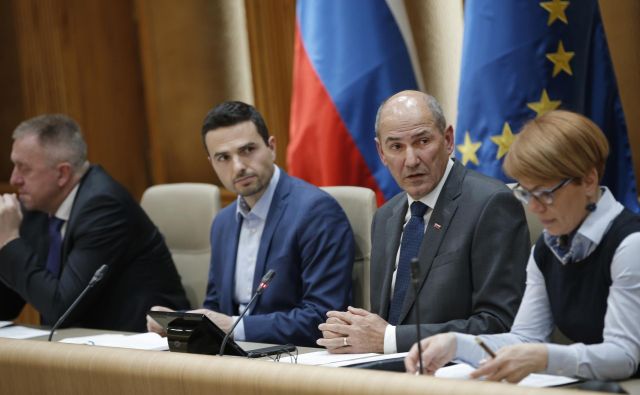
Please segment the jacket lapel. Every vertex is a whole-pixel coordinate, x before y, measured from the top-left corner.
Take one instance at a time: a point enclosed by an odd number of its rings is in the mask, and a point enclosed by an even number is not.
[[[420,276],[419,289],[420,291],[428,276],[434,260],[438,253],[441,244],[449,230],[449,225],[456,212],[458,205],[457,199],[460,195],[465,172],[465,168],[456,161],[442,189],[432,213],[420,248],[419,257]],[[412,286],[406,294],[405,300],[399,318],[399,322],[404,322],[407,314],[410,309],[415,302],[416,294]]]
[[[256,263],[253,282],[253,289],[255,290],[259,284],[261,279],[268,268],[266,267],[267,259],[268,258],[272,239],[286,209],[288,204],[288,198],[291,187],[291,179],[285,172],[281,170],[279,180],[275,190],[273,196],[261,238]],[[260,301],[258,298],[252,310],[256,312]]]

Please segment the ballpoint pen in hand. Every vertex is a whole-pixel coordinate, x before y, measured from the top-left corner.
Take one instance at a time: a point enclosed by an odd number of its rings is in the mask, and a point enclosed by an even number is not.
[[[492,358],[496,358],[496,354],[486,345],[480,337],[475,337],[475,340],[478,345]]]

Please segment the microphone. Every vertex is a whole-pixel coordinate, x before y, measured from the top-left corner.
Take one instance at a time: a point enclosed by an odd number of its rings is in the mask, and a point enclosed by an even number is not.
[[[50,332],[48,339],[49,343],[51,341],[55,331],[67,318],[77,305],[85,296],[90,289],[94,287],[97,283],[101,281],[108,270],[108,265],[103,263],[96,271],[86,287],[53,326]]]
[[[235,328],[246,314],[249,310],[250,307],[255,301],[264,291],[269,285],[275,275],[275,270],[270,269],[262,278],[258,286],[254,295],[249,302],[244,310],[237,319],[223,339],[219,352],[218,356],[223,356],[226,345]]]
[[[419,374],[423,374],[422,350],[421,345],[420,317],[419,296],[418,294],[419,290],[419,260],[415,257],[410,260],[411,270],[411,280],[414,288],[415,296],[415,309],[417,337],[417,341],[419,356]]]

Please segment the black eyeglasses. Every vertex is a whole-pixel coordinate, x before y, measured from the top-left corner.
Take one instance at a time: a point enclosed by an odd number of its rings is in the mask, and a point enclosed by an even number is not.
[[[549,205],[553,204],[554,192],[563,187],[573,180],[573,178],[567,178],[552,188],[548,189],[538,189],[534,191],[530,191],[524,188],[518,183],[513,189],[513,193],[516,198],[524,204],[528,205],[532,197],[533,197],[541,203],[545,205]]]

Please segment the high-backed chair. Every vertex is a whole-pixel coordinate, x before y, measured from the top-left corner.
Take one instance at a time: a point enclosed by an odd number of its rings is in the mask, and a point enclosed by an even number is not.
[[[209,237],[212,220],[220,209],[220,192],[218,187],[210,184],[196,183],[177,183],[152,186],[145,191],[141,200],[141,205],[163,235],[172,255],[187,295],[192,307],[197,308],[202,306],[206,291],[211,250]]]
[[[525,210],[526,220],[528,225],[530,236],[531,245],[534,245],[539,237],[542,233],[543,227],[541,223],[537,217],[532,213],[528,209],[527,205],[523,205]],[[510,183],[506,185],[512,190],[516,185],[516,183]]]
[[[347,186],[321,187],[335,198],[345,212],[347,216],[354,234],[356,248],[355,249],[355,257],[353,271],[353,306],[370,310],[370,279],[371,225],[374,213],[377,207],[375,193],[370,189],[361,187]]]

